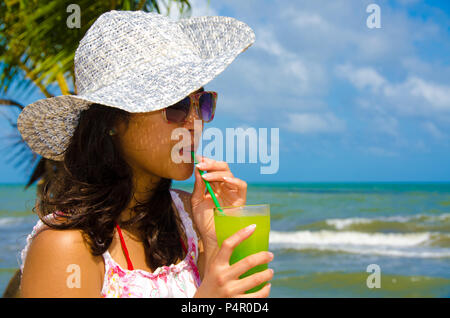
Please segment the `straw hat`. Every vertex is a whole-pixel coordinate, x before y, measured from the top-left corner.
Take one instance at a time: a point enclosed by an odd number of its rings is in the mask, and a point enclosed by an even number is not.
[[[253,30],[246,24],[231,17],[213,16],[195,17],[176,21],[157,13],[138,11],[118,11],[114,10],[103,14],[94,22],[80,42],[74,58],[75,84],[79,95],[65,95],[38,100],[24,108],[18,118],[17,126],[24,140],[33,151],[46,158],[59,161],[63,160],[65,151],[77,125],[80,113],[94,103],[115,107],[133,113],[154,111],[170,106],[208,83],[224,70],[237,56],[253,44],[255,37]]]

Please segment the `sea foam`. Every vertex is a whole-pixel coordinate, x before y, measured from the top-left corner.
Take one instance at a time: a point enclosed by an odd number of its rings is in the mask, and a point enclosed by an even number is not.
[[[326,224],[340,230],[344,229],[356,224],[369,224],[375,222],[431,222],[441,222],[450,220],[450,213],[446,213],[438,215],[430,215],[420,214],[409,216],[389,216],[373,218],[362,218],[358,217],[352,218],[343,218],[329,219],[325,220]]]
[[[320,231],[307,231],[285,232],[271,231],[269,241],[270,249],[314,250],[366,254],[406,257],[435,258],[450,257],[450,248],[445,248],[433,247],[427,246],[432,242],[438,238],[443,236],[450,237],[448,234],[426,232],[418,233],[369,233],[350,231],[339,232],[335,231],[322,230]]]

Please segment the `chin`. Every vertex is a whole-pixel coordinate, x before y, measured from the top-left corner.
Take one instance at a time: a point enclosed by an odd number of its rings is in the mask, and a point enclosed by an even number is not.
[[[179,181],[187,180],[188,179],[192,176],[193,172],[193,166],[192,164],[188,164],[184,163],[176,166],[178,166],[178,169],[174,169],[171,174],[171,179]]]

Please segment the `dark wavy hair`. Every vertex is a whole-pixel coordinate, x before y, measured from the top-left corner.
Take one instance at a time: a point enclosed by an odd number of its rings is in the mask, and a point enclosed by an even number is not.
[[[122,211],[126,209],[133,195],[132,169],[124,159],[118,143],[108,132],[120,122],[128,124],[131,114],[120,109],[93,103],[89,108],[81,112],[78,123],[61,163],[57,178],[45,181],[38,209],[38,215],[45,224],[54,229],[80,229],[89,245],[92,254],[98,256],[105,252],[111,244],[116,224]],[[133,208],[134,215],[130,220],[118,224],[124,228],[133,226],[138,230],[140,239],[144,244],[147,265],[154,270],[161,266],[171,264],[184,257],[180,244],[181,222],[171,203],[172,199],[169,192],[173,179],[161,178],[153,192],[145,202],[138,202]],[[43,217],[56,211],[60,211],[65,215],[52,220]]]

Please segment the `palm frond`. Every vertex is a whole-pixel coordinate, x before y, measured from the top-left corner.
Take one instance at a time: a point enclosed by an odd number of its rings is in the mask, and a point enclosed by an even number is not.
[[[71,28],[66,25],[67,19],[71,13],[67,13],[67,8],[74,0],[5,0],[0,2],[0,92],[6,93],[14,86],[24,97],[30,93],[32,87],[38,87],[46,97],[51,97],[50,86],[58,84],[62,95],[70,92],[67,83],[71,83],[76,93],[73,61],[75,52],[81,39],[89,28],[102,13],[112,10],[142,10],[147,12],[154,11],[161,13],[161,4],[167,8],[166,14],[170,14],[170,7],[174,2],[177,6],[181,17],[191,15],[191,6],[188,0],[96,0],[80,0],[76,2],[81,11],[81,28]],[[10,159],[20,163],[26,161],[35,162],[37,155],[31,152],[18,134],[12,136],[14,152],[7,150],[15,157]],[[21,108],[20,102],[3,99],[3,104]],[[37,169],[33,174],[29,181],[33,182],[39,178],[42,170]],[[14,130],[14,123],[9,124]]]

